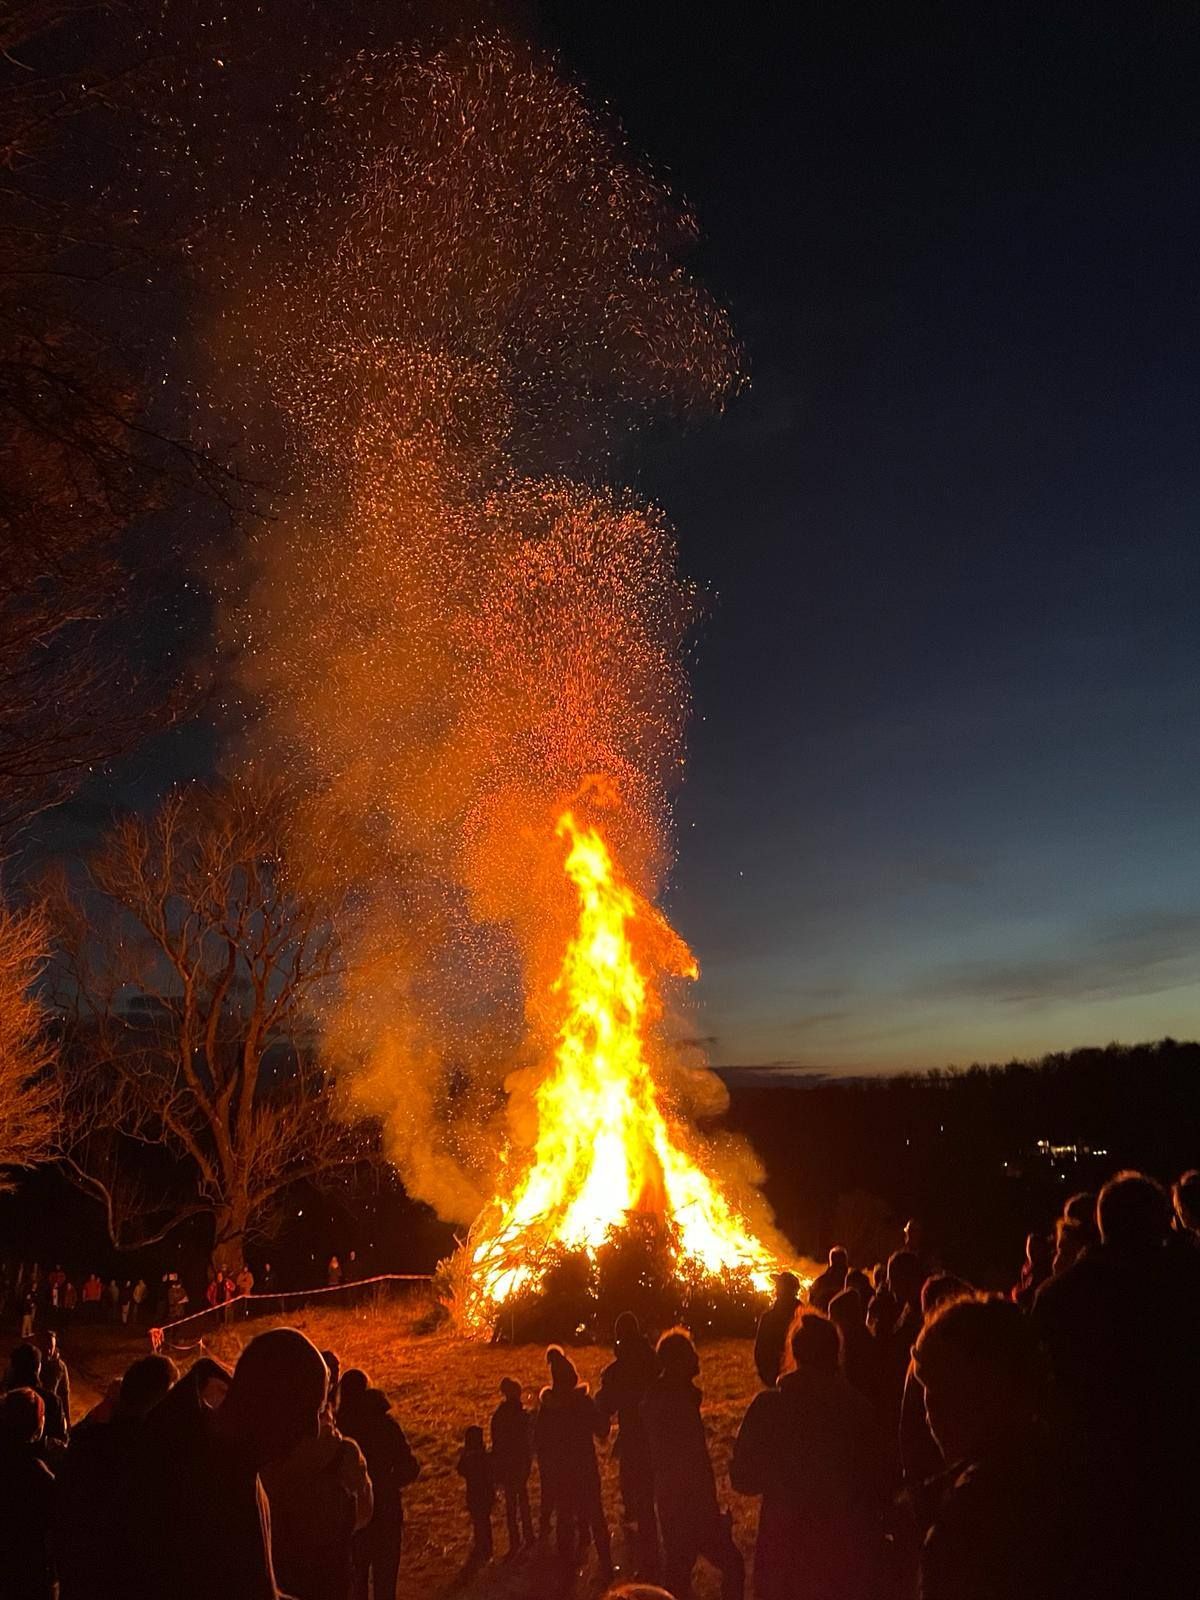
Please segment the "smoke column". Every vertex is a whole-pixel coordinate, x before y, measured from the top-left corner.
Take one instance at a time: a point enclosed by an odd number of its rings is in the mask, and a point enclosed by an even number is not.
[[[615,443],[642,420],[716,408],[738,382],[736,350],[726,316],[682,265],[695,226],[546,58],[501,36],[478,36],[449,47],[363,56],[321,97],[285,190],[270,206],[231,225],[217,358],[257,417],[285,492],[228,591],[223,625],[255,714],[255,753],[304,776],[307,795],[299,836],[306,870],[348,894],[348,980],[323,1021],[324,1047],[361,1107],[378,1114],[406,1187],[452,1221],[467,1222],[493,1190],[499,1146],[530,1140],[531,1093],[549,1046],[539,1007],[575,914],[553,825],[565,802],[600,807],[627,877],[651,898],[669,860],[669,793],[680,776],[688,696],[680,649],[695,597],[678,573],[673,532],[661,512],[610,481]],[[717,1105],[721,1086],[665,1060],[655,1065],[693,1111]]]

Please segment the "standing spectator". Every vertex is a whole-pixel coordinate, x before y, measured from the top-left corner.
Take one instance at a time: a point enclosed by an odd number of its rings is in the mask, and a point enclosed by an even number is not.
[[[1094,1542],[1080,1536],[1074,1504],[1075,1474],[1064,1469],[1041,1422],[1046,1374],[1033,1327],[1009,1299],[974,1295],[950,1300],[934,1311],[916,1343],[916,1371],[924,1390],[929,1425],[949,1469],[921,1557],[921,1600],[961,1600],[961,1596],[1020,1597],[1024,1600],[1061,1600],[1096,1592],[1087,1573]],[[1136,1584],[1120,1594],[1159,1594],[1165,1591]]]
[[[862,1302],[865,1315],[873,1294],[873,1287],[869,1275],[863,1270],[859,1268],[852,1268],[847,1272],[845,1287],[858,1293]]]
[[[700,1363],[689,1333],[677,1328],[662,1336],[656,1348],[660,1372],[642,1406],[653,1469],[656,1509],[662,1537],[665,1585],[676,1600],[686,1600],[691,1592],[691,1576],[698,1556],[704,1556],[721,1574],[721,1600],[740,1600],[744,1592],[744,1562],[731,1534],[731,1516],[720,1509],[701,1411],[702,1395],[695,1382]]]
[[[121,1286],[115,1277],[110,1280],[106,1290],[108,1313],[108,1320],[114,1323],[118,1321],[121,1292]]]
[[[0,1594],[7,1600],[56,1600],[59,1590],[54,1578],[52,1539],[56,1480],[37,1450],[43,1426],[43,1404],[37,1393],[25,1387],[7,1392],[0,1401],[0,1504],[4,1509],[4,1538],[0,1558]]]
[[[105,1418],[99,1407],[78,1425],[58,1473],[59,1505],[56,1545],[62,1600],[97,1600],[101,1596],[138,1593],[130,1578],[139,1570],[138,1553],[144,1532],[159,1534],[158,1522],[138,1515],[142,1501],[137,1476],[144,1425],[152,1410],[163,1401],[178,1374],[173,1362],[162,1356],[146,1356],[133,1363],[126,1372]],[[151,1594],[179,1593],[165,1588],[151,1588]]]
[[[878,1350],[865,1322],[865,1305],[861,1296],[853,1289],[847,1288],[833,1298],[829,1307],[829,1318],[837,1328],[841,1338],[841,1369],[848,1382],[868,1399],[874,1409],[878,1400]]]
[[[100,1308],[104,1290],[102,1279],[93,1271],[85,1280],[82,1289],[81,1297],[86,1319],[93,1322],[97,1320],[100,1314]]]
[[[492,1415],[490,1426],[491,1452],[495,1478],[504,1495],[509,1557],[515,1556],[523,1543],[532,1545],[534,1536],[528,1486],[532,1465],[532,1418],[522,1405],[522,1385],[511,1377],[505,1377],[500,1384],[501,1402]]]
[[[186,1314],[188,1302],[187,1292],[182,1282],[176,1274],[172,1274],[168,1287],[168,1308],[170,1316],[174,1319],[182,1318]]]
[[[885,1484],[876,1426],[869,1401],[838,1372],[839,1340],[836,1326],[811,1311],[801,1316],[790,1340],[794,1370],[784,1375],[776,1390],[754,1398],[737,1435],[731,1469],[732,1486],[742,1493],[762,1496],[755,1560],[755,1590],[762,1600],[802,1600],[811,1595],[827,1600],[873,1600],[881,1588]]]
[[[880,1391],[880,1419],[889,1440],[897,1438],[905,1379],[911,1358],[911,1350],[922,1324],[920,1300],[924,1277],[921,1261],[915,1253],[904,1250],[892,1253],[887,1266],[887,1297],[881,1309],[875,1332],[879,1353]]]
[[[48,1302],[51,1309],[56,1311],[61,1307],[62,1292],[67,1280],[67,1276],[61,1264],[57,1263],[47,1277]]]
[[[343,1435],[357,1444],[365,1459],[373,1493],[373,1513],[369,1524],[354,1536],[355,1594],[358,1600],[366,1600],[369,1582],[373,1582],[374,1600],[395,1600],[404,1524],[402,1490],[418,1478],[420,1469],[401,1426],[391,1414],[391,1406],[382,1390],[369,1387],[366,1373],[352,1368],[341,1376],[336,1424]]]
[[[927,1505],[926,1484],[943,1470],[945,1463],[928,1425],[924,1389],[917,1377],[915,1358],[910,1358],[902,1397],[899,1436],[900,1464],[905,1486],[922,1515]],[[955,1298],[972,1294],[971,1285],[951,1274],[938,1274],[927,1279],[921,1290],[922,1327],[940,1306]]]
[[[252,1370],[259,1403],[277,1408],[277,1445],[259,1470],[269,1501],[273,1560],[281,1587],[298,1600],[346,1600],[352,1584],[352,1540],[355,1532],[369,1523],[372,1510],[370,1483],[360,1449],[331,1427],[323,1428],[321,1419],[329,1384],[329,1371],[319,1351],[295,1329],[277,1329],[257,1336],[242,1354],[223,1413],[234,1403],[243,1362],[254,1351]]]
[[[148,1287],[144,1279],[140,1277],[133,1286],[131,1293],[130,1310],[130,1321],[137,1326],[142,1320],[142,1310],[148,1291]]]
[[[845,1286],[849,1266],[847,1252],[843,1247],[835,1246],[829,1251],[827,1268],[815,1279],[810,1287],[808,1297],[810,1306],[824,1314],[828,1311],[829,1304],[835,1295],[841,1292]]]
[[[485,1444],[483,1430],[478,1426],[468,1426],[465,1431],[463,1447],[455,1469],[465,1482],[466,1506],[473,1530],[473,1539],[467,1563],[469,1569],[489,1562],[493,1553],[492,1514],[495,1498],[495,1486],[491,1462]]]
[[[607,1420],[616,1415],[619,1429],[615,1449],[619,1466],[620,1489],[626,1518],[637,1531],[639,1575],[650,1580],[656,1576],[658,1565],[658,1532],[654,1498],[654,1474],[641,1406],[659,1372],[655,1353],[632,1312],[620,1313],[614,1327],[614,1360],[604,1368],[595,1403]]]
[[[341,1265],[337,1255],[332,1255],[327,1265],[327,1287],[339,1287],[344,1279]]]
[[[64,1328],[69,1326],[73,1319],[78,1305],[78,1291],[74,1282],[70,1279],[64,1284],[62,1303]]]
[[[260,1293],[269,1294],[275,1292],[275,1275],[271,1263],[265,1262],[260,1275]]]
[[[125,1280],[120,1289],[119,1300],[120,1321],[123,1326],[129,1323],[133,1302],[133,1288],[130,1280]]]
[[[303,1337],[289,1329],[258,1337],[272,1341],[261,1351],[254,1339],[243,1352],[221,1405],[211,1405],[225,1387],[222,1372],[209,1370],[197,1381],[183,1380],[179,1402],[172,1393],[170,1414],[152,1417],[143,1452],[141,1495],[148,1509],[142,1538],[147,1600],[280,1600],[272,1565],[269,1511],[259,1475],[268,1462],[286,1453],[297,1437],[296,1407],[291,1403],[297,1377],[289,1349],[280,1350],[276,1334],[284,1332],[284,1346]]]
[[[4,1385],[5,1390],[24,1387],[33,1390],[41,1399],[43,1407],[43,1426],[41,1432],[41,1447],[48,1457],[56,1455],[67,1445],[67,1427],[62,1407],[56,1395],[43,1384],[41,1373],[41,1353],[33,1343],[25,1342],[16,1347],[12,1353]]]
[[[548,1515],[554,1516],[557,1554],[573,1568],[581,1547],[581,1536],[589,1533],[596,1547],[603,1582],[609,1582],[613,1573],[608,1526],[605,1519],[594,1440],[607,1437],[608,1426],[573,1365],[559,1346],[549,1346],[546,1357],[552,1383],[541,1391],[534,1433],[542,1496],[542,1536],[548,1534]]]
[[[755,1366],[761,1382],[767,1387],[773,1387],[781,1371],[789,1331],[799,1303],[800,1283],[795,1274],[784,1270],[775,1277],[775,1297],[771,1306],[762,1314],[757,1327],[754,1351]]]
[[[37,1302],[36,1295],[32,1287],[27,1287],[23,1292],[21,1298],[20,1338],[27,1340],[32,1338],[34,1331],[37,1309]]]
[[[70,1384],[68,1368],[59,1348],[56,1331],[47,1328],[42,1337],[41,1383],[58,1401],[62,1411],[66,1431],[69,1437],[70,1419]]]
[[[243,1263],[235,1278],[235,1287],[238,1297],[248,1296],[253,1292],[255,1281],[253,1273],[247,1263]]]

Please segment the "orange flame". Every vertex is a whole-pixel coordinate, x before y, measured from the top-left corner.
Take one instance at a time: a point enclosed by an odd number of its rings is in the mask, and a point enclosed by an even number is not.
[[[619,877],[602,836],[565,812],[556,833],[570,843],[564,867],[579,896],[579,920],[551,992],[562,1000],[554,1065],[536,1091],[537,1134],[532,1161],[508,1198],[498,1195],[477,1224],[470,1247],[473,1303],[468,1318],[479,1325],[515,1291],[537,1283],[539,1257],[550,1244],[594,1254],[612,1228],[637,1211],[667,1216],[678,1231],[680,1255],[713,1277],[730,1270],[748,1270],[756,1288],[767,1289],[776,1262],[714,1183],[680,1147],[663,1112],[645,1054],[646,1033],[661,1011],[653,985],[631,946],[630,929],[636,923],[655,937],[660,964],[674,975],[695,978],[699,971],[692,953],[661,916]]]

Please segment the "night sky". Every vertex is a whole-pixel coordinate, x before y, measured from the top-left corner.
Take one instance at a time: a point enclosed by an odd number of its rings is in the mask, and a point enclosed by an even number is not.
[[[729,305],[747,349],[754,387],[721,422],[672,448],[646,451],[641,482],[677,519],[686,567],[712,590],[697,657],[690,771],[677,806],[680,850],[670,908],[703,965],[699,1022],[717,1063],[867,1069],[1006,1058],[1091,1042],[1194,1035],[1200,1020],[1200,881],[1197,638],[1200,338],[1197,316],[1197,14],[1188,8],[693,7],[544,6],[543,32],[696,208],[704,231],[703,274]]]
[[[697,266],[734,316],[753,382],[722,419],[684,436],[655,433],[632,463],[638,488],[663,502],[679,528],[683,563],[709,594],[694,658],[695,711],[669,908],[704,969],[694,1019],[717,1064],[859,1071],[996,1059],[1095,1042],[1195,1035],[1200,1019],[1196,604],[1200,329],[1197,320],[1197,12],[1163,9],[974,8],[563,3],[526,9],[525,23],[624,125],[633,145],[696,209],[704,235]],[[214,740],[196,726],[142,752],[53,826],[77,826],[210,763]]]

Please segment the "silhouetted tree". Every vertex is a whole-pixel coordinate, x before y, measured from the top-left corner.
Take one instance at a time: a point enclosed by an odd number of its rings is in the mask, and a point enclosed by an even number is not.
[[[225,1265],[239,1261],[247,1234],[271,1230],[283,1194],[299,1180],[318,1180],[360,1160],[368,1148],[363,1128],[338,1118],[329,1081],[313,1063],[310,1030],[315,1010],[339,973],[338,906],[317,900],[290,876],[283,852],[288,798],[282,786],[253,779],[174,792],[150,821],[133,818],[120,822],[89,863],[91,885],[81,893],[59,892],[60,944],[57,992],[65,1020],[63,1164],[76,1181],[104,1205],[113,1243],[129,1248],[161,1235],[196,1212],[212,1217],[214,1256]],[[148,1195],[127,1150],[141,1143],[167,1151],[186,1176],[187,1197]]]

